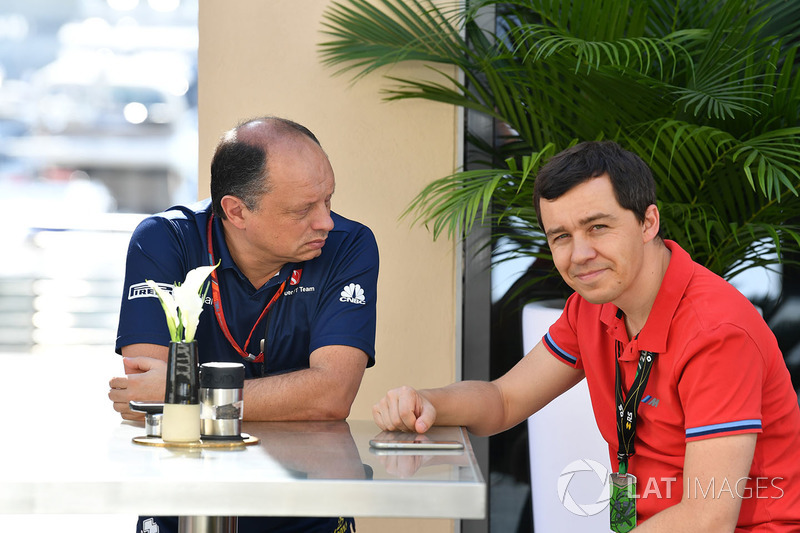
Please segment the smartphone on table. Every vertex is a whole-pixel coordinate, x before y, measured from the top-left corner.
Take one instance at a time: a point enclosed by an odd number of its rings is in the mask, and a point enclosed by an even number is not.
[[[464,444],[460,441],[456,440],[445,440],[434,438],[424,434],[420,434],[396,432],[388,432],[384,431],[370,440],[370,447],[380,450],[459,450],[464,448]]]

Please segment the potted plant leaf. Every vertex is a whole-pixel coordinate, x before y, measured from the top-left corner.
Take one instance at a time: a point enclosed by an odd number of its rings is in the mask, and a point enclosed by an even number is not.
[[[550,156],[580,140],[613,139],[642,157],[654,170],[665,235],[678,241],[697,261],[728,280],[752,268],[779,270],[797,265],[800,258],[800,62],[797,57],[800,32],[800,3],[763,0],[729,0],[724,2],[637,0],[575,0],[569,3],[538,0],[452,2],[427,0],[338,0],[323,13],[322,61],[356,77],[380,74],[385,66],[406,61],[424,61],[435,74],[422,79],[387,76],[386,100],[426,99],[482,113],[495,121],[495,137],[488,141],[467,130],[467,139],[479,154],[480,168],[461,169],[434,181],[419,193],[404,215],[431,228],[433,237],[463,238],[477,221],[491,226],[495,264],[511,257],[529,256],[547,265],[548,250],[530,203],[535,172]],[[543,285],[537,273],[516,289],[531,298],[530,285]],[[480,23],[487,9],[494,15],[494,26]]]

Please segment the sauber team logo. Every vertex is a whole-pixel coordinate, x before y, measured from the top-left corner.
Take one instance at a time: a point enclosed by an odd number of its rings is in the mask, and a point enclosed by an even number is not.
[[[292,286],[298,285],[301,279],[302,275],[302,269],[297,269],[292,272],[290,279],[289,285]]]
[[[351,283],[345,286],[341,292],[340,297],[340,302],[350,303],[362,305],[366,304],[364,289],[358,284]]]

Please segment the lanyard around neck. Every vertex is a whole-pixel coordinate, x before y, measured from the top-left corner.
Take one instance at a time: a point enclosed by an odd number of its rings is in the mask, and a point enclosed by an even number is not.
[[[218,323],[224,335],[233,348],[245,359],[252,362],[264,362],[263,344],[260,352],[258,356],[249,354],[246,350],[258,325],[273,305],[283,293],[288,279],[284,280],[276,292],[269,301],[253,326],[242,348],[235,342],[226,322],[222,305],[218,277],[215,268],[211,273],[211,280],[212,298],[215,315]],[[213,251],[212,231],[213,213],[209,217],[207,232],[208,248],[208,254],[211,266],[216,264]]]
[[[622,343],[616,339],[615,344],[616,352],[615,356],[616,372],[615,387],[616,391],[617,417],[616,423],[618,438],[618,446],[619,474],[627,474],[628,458],[635,454],[635,436],[638,407],[642,399],[657,353],[641,350],[636,373],[633,383],[627,393],[624,392],[619,361],[623,351]]]

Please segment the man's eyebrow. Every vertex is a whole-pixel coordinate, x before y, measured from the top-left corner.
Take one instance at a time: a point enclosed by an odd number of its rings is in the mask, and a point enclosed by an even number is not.
[[[592,223],[602,219],[615,219],[614,215],[607,213],[597,213],[580,220],[578,225],[582,226],[591,225]]]
[[[583,227],[591,224],[599,220],[606,219],[615,219],[614,215],[606,213],[596,213],[584,218],[584,219],[579,220],[579,226]],[[545,232],[545,237],[547,238],[553,235],[562,233],[567,230],[562,226],[558,226],[550,229]]]
[[[312,201],[304,202],[301,204],[297,204],[296,209],[300,209],[310,207],[317,203],[318,200],[314,200]],[[330,195],[326,196],[324,200],[327,200],[333,196],[335,192],[335,188],[334,186],[334,190],[331,191]]]

